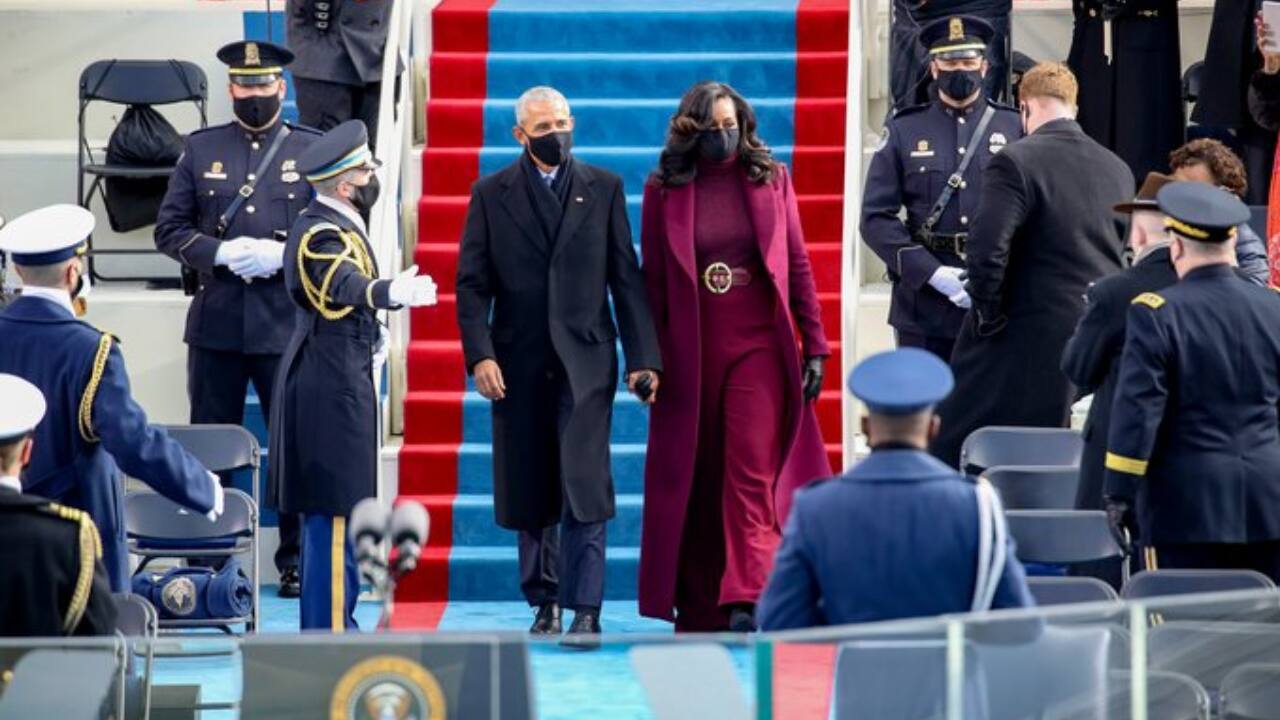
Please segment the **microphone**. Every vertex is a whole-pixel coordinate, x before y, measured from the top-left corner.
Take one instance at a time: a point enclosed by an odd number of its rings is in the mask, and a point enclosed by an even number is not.
[[[379,549],[388,525],[390,511],[375,498],[362,499],[353,509],[350,518],[349,535],[354,545],[357,562],[366,576],[370,574],[370,566],[384,567],[385,563]]]
[[[423,547],[427,542],[429,530],[429,516],[424,507],[416,501],[404,501],[396,505],[391,514],[389,532],[391,544],[398,550],[394,573],[397,577],[409,573],[415,569]]]

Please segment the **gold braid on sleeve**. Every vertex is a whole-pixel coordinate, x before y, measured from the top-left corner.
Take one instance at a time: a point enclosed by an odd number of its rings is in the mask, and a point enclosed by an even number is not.
[[[97,442],[99,438],[95,434],[93,428],[93,405],[111,351],[112,336],[107,333],[103,333],[99,340],[98,347],[93,364],[90,377],[81,399],[78,417],[80,434],[85,441],[90,443]]]
[[[358,273],[372,281],[373,275],[373,263],[364,244],[357,234],[345,232],[338,226],[328,223],[314,225],[301,237],[297,257],[298,272],[305,295],[317,312],[326,320],[338,320],[349,314],[355,308],[348,306],[338,309],[332,307],[333,301],[329,294],[331,282],[344,262],[353,265]],[[309,244],[313,236],[322,232],[334,232],[343,243],[343,249],[336,253],[319,253],[311,250]],[[329,263],[319,287],[316,286],[306,268],[307,261]]]

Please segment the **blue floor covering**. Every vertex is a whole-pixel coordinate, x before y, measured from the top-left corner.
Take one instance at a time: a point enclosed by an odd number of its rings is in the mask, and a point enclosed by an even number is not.
[[[618,641],[593,652],[568,651],[552,643],[539,643],[531,646],[531,661],[538,717],[544,720],[588,718],[603,720],[644,720],[653,717],[629,663],[628,652],[631,645],[619,636],[669,634],[672,628],[668,624],[639,617],[635,601],[605,602],[601,626]],[[154,682],[161,685],[200,684],[202,702],[237,701],[241,690],[239,658],[157,658]],[[521,602],[456,602],[449,604],[439,626],[442,631],[471,631],[526,630],[532,618],[529,608]],[[263,633],[297,633],[298,621],[298,601],[277,598],[274,586],[266,586],[262,594]],[[377,602],[359,602],[356,613],[357,622],[367,631],[375,626],[382,607]],[[741,649],[731,651],[746,694],[752,685],[750,654]],[[199,716],[206,720],[229,720],[240,716],[234,711],[207,711]],[[571,622],[571,614],[566,613],[565,623]]]

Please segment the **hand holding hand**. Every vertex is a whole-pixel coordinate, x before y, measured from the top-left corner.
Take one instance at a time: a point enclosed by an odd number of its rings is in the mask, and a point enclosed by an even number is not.
[[[824,376],[825,358],[821,356],[806,357],[803,373],[802,385],[804,399],[809,402],[815,402],[820,395]]]
[[[966,272],[963,268],[943,265],[939,267],[930,278],[928,282],[931,287],[948,298],[952,303],[961,308],[968,310],[971,306],[971,301],[964,284]]]
[[[660,375],[653,370],[645,369],[629,373],[627,377],[627,385],[630,392],[640,399],[642,403],[652,405],[657,400],[657,394],[660,384]],[[647,383],[641,382],[647,379]]]
[[[266,278],[276,273],[282,268],[283,262],[284,244],[274,240],[260,239],[245,239],[246,252],[236,257],[229,262],[229,267],[232,272],[245,279],[260,278]]]
[[[492,401],[498,401],[505,398],[505,384],[502,372],[497,362],[489,357],[477,363],[473,368],[473,372],[478,392],[484,397]]]
[[[255,239],[245,236],[241,236],[230,240],[225,240],[219,244],[215,254],[214,264],[229,267],[234,263],[243,262],[250,252]]]
[[[418,276],[418,266],[415,264],[397,275],[390,283],[389,296],[392,302],[405,307],[414,307],[431,306],[437,304],[437,287],[432,278],[426,275]]]

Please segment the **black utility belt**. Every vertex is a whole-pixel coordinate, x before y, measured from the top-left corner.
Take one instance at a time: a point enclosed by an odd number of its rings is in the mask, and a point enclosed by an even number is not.
[[[918,232],[915,236],[916,241],[929,250],[936,252],[946,252],[961,256],[965,254],[967,243],[968,233],[943,234]]]

